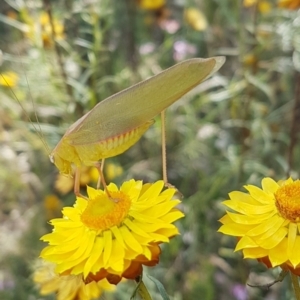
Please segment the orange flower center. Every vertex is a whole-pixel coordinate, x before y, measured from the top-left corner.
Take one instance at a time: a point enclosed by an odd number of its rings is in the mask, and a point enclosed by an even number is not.
[[[300,220],[300,181],[296,180],[295,182],[287,184],[283,186],[282,186],[276,191],[275,196],[276,201],[275,203],[278,210],[282,217],[289,220],[293,222],[299,222]]]
[[[102,231],[110,228],[114,226],[118,226],[124,219],[127,215],[131,205],[131,201],[129,197],[121,191],[115,192],[110,192],[111,198],[106,194],[100,195],[93,199],[90,199],[86,208],[81,216],[81,220],[85,225],[91,229],[98,230]]]

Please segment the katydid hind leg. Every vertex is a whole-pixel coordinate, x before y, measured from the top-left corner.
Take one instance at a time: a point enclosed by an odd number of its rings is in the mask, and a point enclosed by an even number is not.
[[[108,189],[107,190],[107,185],[105,181],[105,179],[103,173],[104,159],[102,159],[101,163],[96,163],[95,166],[97,169],[99,173],[99,177],[97,185],[97,189],[99,189],[101,183],[103,186],[103,188],[106,193],[111,200],[115,202],[118,202],[116,198],[115,200],[111,195]]]
[[[165,110],[164,109],[161,113],[161,136],[162,154],[162,170],[163,180],[165,185],[168,185],[167,170],[167,162],[166,143],[166,128],[165,124],[166,120],[165,114]]]
[[[78,197],[83,198],[88,200],[88,198],[80,193],[80,181],[81,171],[80,167],[76,167],[74,178],[74,193],[76,197]]]
[[[161,131],[162,137],[161,135],[162,153],[162,169],[163,179],[165,187],[169,188],[173,188],[176,189],[176,193],[178,194],[180,198],[183,198],[183,196],[181,192],[173,185],[168,182],[167,169],[167,160],[166,141],[166,125],[165,127],[166,121],[166,116],[165,111],[164,109],[161,113]]]
[[[100,163],[96,163],[95,166],[97,169],[99,173],[99,175],[97,183],[97,189],[100,189],[101,187],[101,183],[105,189],[106,188],[106,184],[103,173],[105,160],[104,157],[101,161],[101,165]]]

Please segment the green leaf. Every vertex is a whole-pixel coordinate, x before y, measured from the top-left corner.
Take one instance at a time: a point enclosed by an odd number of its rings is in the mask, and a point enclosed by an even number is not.
[[[156,286],[159,291],[160,295],[162,296],[163,300],[170,300],[170,299],[162,283],[155,278],[149,275],[147,275],[148,278],[154,282]]]
[[[147,288],[142,280],[142,276],[139,276],[138,280],[136,280],[137,282],[137,286],[132,295],[130,299],[132,300],[136,298],[136,293],[137,295],[138,293],[142,300],[152,300],[152,298]]]

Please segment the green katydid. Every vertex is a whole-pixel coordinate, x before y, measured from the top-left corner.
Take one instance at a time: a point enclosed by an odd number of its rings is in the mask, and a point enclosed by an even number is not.
[[[136,84],[100,102],[91,110],[70,126],[60,141],[51,153],[49,159],[53,162],[62,174],[72,175],[72,166],[76,166],[74,191],[77,196],[80,192],[79,190],[80,168],[83,165],[96,165],[99,160],[118,155],[124,152],[138,141],[144,133],[153,123],[153,118],[196,86],[213,74],[222,66],[225,61],[225,57],[215,57],[206,59],[198,58],[190,59],[177,64],[146,80]],[[101,170],[99,169],[101,177]]]

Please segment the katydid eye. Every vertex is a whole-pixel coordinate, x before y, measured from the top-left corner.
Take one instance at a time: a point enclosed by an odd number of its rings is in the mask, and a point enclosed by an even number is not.
[[[53,164],[55,164],[55,159],[53,155],[49,155],[50,162]]]

